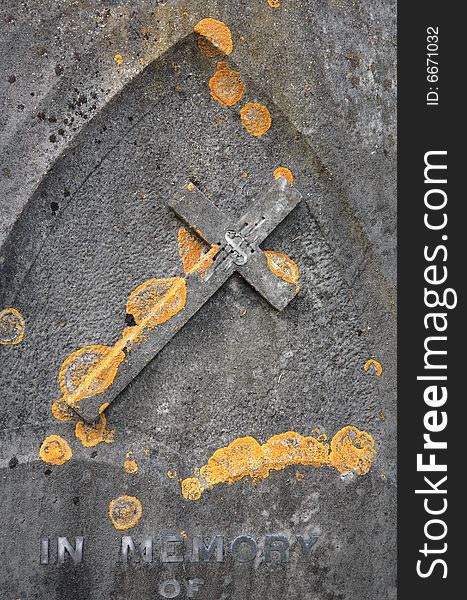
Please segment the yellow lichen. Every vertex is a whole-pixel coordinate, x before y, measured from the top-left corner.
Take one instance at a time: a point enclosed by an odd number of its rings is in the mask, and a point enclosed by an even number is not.
[[[219,56],[223,54],[221,50],[215,46],[206,38],[202,36],[198,36],[198,47],[200,51],[204,55],[209,58],[213,58]]]
[[[108,514],[116,530],[125,530],[134,527],[142,515],[142,506],[140,501],[135,497],[125,495],[110,501]]]
[[[198,477],[186,479],[182,482],[182,494],[188,499],[198,499],[204,490],[220,483],[232,483],[248,476],[254,478],[267,478],[271,470],[280,470],[295,464],[321,466],[327,462],[328,456],[328,447],[322,444],[312,437],[305,437],[293,431],[271,437],[262,447],[253,437],[245,437],[234,440],[229,446],[219,449],[209,459],[207,464],[200,468]]]
[[[123,351],[130,351],[133,345],[142,342],[145,338],[145,330],[152,330],[156,325],[163,324],[183,309],[186,303],[186,280],[180,276],[168,279],[150,279],[139,286],[130,294],[125,311],[133,316],[137,325],[125,327],[119,340],[112,346],[93,345],[82,348],[74,352],[63,362],[59,375],[59,381],[63,396],[53,404],[52,410],[57,419],[64,420],[71,420],[74,414],[67,410],[64,403],[77,410],[81,399],[102,393],[112,384],[122,361],[128,362]],[[214,245],[208,251],[200,241],[183,228],[179,231],[179,248],[187,275],[198,271],[202,276],[210,266],[219,248]],[[99,415],[106,409],[109,403],[105,401],[99,409]],[[76,432],[84,430],[85,425],[81,424]],[[107,438],[98,441],[110,441],[107,433]]]
[[[283,176],[284,177],[285,177],[289,184],[292,185],[293,183],[293,175],[289,168],[283,167],[279,167],[277,168],[276,168],[273,175],[276,180]]]
[[[211,18],[207,18],[202,20],[194,27],[194,31],[200,36],[198,42],[200,49],[209,56],[214,56],[220,53],[226,55],[230,54],[232,52],[233,48],[232,38],[230,30],[226,24],[220,21]]]
[[[174,472],[169,470],[167,473],[167,475],[170,479],[174,479],[178,477],[177,472]]]
[[[66,440],[57,435],[51,435],[46,438],[41,445],[39,453],[40,457],[43,461],[51,464],[60,465],[68,461],[72,456],[72,452]]]
[[[310,436],[303,436],[295,432],[288,432],[271,437],[265,444],[261,445],[252,437],[238,438],[226,447],[217,450],[199,470],[198,476],[184,479],[181,485],[182,495],[189,500],[199,500],[205,490],[221,483],[231,484],[247,476],[256,479],[268,477],[271,470],[281,470],[292,465],[299,465],[319,467],[326,465],[335,467],[341,472],[354,470],[359,476],[367,473],[375,457],[373,438],[368,434],[350,426],[339,431],[334,437],[330,446]],[[297,474],[297,479],[302,479],[301,474]]]
[[[111,385],[115,378],[120,364],[125,358],[124,349],[130,350],[133,344],[139,344],[144,338],[144,329],[153,329],[156,325],[164,323],[180,311],[186,304],[186,282],[181,276],[169,279],[152,279],[145,282],[133,291],[127,303],[127,313],[132,314],[137,324],[123,330],[121,338],[112,346],[95,345],[82,348],[74,352],[63,362],[59,375],[60,386],[64,396],[58,402],[67,402],[72,408],[79,409],[80,400],[103,392]],[[218,247],[212,247],[210,251],[202,256],[197,267],[201,270],[210,265]],[[99,409],[100,414],[109,406],[107,401]],[[55,411],[59,415],[58,403]]]
[[[381,376],[383,371],[382,366],[379,362],[373,359],[369,359],[364,365],[363,367],[366,373],[372,365],[375,368],[376,374],[379,378]]]
[[[249,102],[243,107],[240,112],[241,121],[250,134],[256,137],[261,136],[269,130],[272,122],[270,112],[264,105],[257,103],[253,103]]]
[[[64,399],[65,398],[61,398],[53,402],[51,409],[54,416],[57,420],[64,421],[69,421],[73,420],[76,415],[69,405]]]
[[[181,227],[178,232],[178,250],[183,262],[184,271],[188,274],[198,272],[203,276],[212,264],[214,257],[218,250],[217,246],[210,247],[201,240],[193,235],[186,229]]]
[[[139,469],[136,460],[127,458],[128,459],[124,461],[124,469],[127,474],[137,474]]]
[[[205,490],[198,478],[188,478],[183,480],[181,485],[182,491],[182,495],[188,500],[199,500]]]
[[[116,53],[114,56],[114,58],[115,62],[119,65],[123,64],[124,60],[121,54],[120,53]]]
[[[346,426],[337,433],[331,441],[331,445],[330,464],[336,468],[341,472],[355,471],[359,476],[368,473],[376,454],[374,447],[374,441],[371,435],[352,426]]]
[[[134,290],[130,296],[127,305],[127,313],[132,314],[137,324],[145,328],[151,329],[160,324],[164,323],[185,307],[186,299],[186,282],[181,276],[168,279],[152,279],[145,282]]]
[[[221,60],[217,65],[217,69],[215,74],[210,80],[209,85],[212,97],[225,106],[231,106],[237,103],[242,98],[245,89],[242,81],[238,73],[230,68],[227,62]]]
[[[289,283],[296,284],[298,283],[299,275],[298,267],[295,262],[286,255],[273,251],[264,251],[270,270],[277,276]]]
[[[25,321],[22,315],[15,308],[10,308],[0,311],[0,345],[15,345],[20,343],[24,339]]]
[[[125,357],[120,344],[112,347],[97,345],[81,348],[70,355],[63,363],[59,375],[60,386],[63,393],[63,399],[71,405],[77,407],[80,399],[101,393],[109,387],[114,379],[120,364]]]
[[[75,432],[76,437],[81,440],[82,444],[87,447],[92,447],[102,442],[109,443],[113,442],[115,431],[113,430],[107,430],[106,425],[106,418],[102,413],[95,422],[91,424],[80,421],[76,423]]]

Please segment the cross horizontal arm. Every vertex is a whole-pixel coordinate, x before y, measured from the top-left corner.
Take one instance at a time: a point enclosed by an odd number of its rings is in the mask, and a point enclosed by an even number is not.
[[[210,245],[222,243],[224,234],[228,228],[229,224],[225,215],[210,202],[202,192],[195,185],[191,184],[183,188],[175,199],[169,201],[169,207],[184,221]]]
[[[266,300],[277,310],[283,310],[298,292],[298,286],[287,282],[272,273],[268,265],[266,255],[259,249],[249,256],[247,264],[237,268],[240,275]]]

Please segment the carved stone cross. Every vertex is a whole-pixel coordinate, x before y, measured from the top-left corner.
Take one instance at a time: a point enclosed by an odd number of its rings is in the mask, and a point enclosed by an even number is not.
[[[259,246],[266,238],[300,202],[301,196],[297,190],[289,185],[285,178],[281,176],[271,187],[262,198],[254,202],[249,211],[235,223],[211,203],[199,189],[192,185],[185,187],[176,199],[169,203],[170,207],[191,229],[209,244],[219,246],[214,262],[205,276],[188,277],[187,283],[186,306],[168,321],[149,332],[138,348],[127,355],[127,360],[121,364],[112,384],[102,393],[82,399],[76,412],[86,421],[93,422],[98,416],[99,409],[103,404],[112,402],[120,393],[204,304],[236,271],[276,309],[281,310],[293,299],[297,292],[297,287],[279,278],[269,269],[266,256]]]

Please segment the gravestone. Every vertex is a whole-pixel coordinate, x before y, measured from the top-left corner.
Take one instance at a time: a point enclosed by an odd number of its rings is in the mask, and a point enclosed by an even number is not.
[[[200,598],[211,600],[290,597],[314,600],[395,598],[394,222],[392,188],[385,183],[394,168],[394,145],[389,132],[394,122],[394,98],[390,83],[392,48],[386,47],[395,19],[385,3],[376,3],[373,12],[350,2],[285,2],[274,10],[266,0],[219,7],[214,3],[142,3],[131,12],[91,2],[79,30],[83,56],[61,58],[58,80],[30,111],[39,128],[52,116],[60,123],[76,111],[77,131],[67,130],[57,149],[19,115],[7,140],[5,187],[11,205],[3,214],[0,309],[15,307],[25,319],[24,338],[16,345],[0,345],[2,378],[1,449],[1,598],[93,599]],[[77,350],[98,345],[113,348],[136,321],[127,311],[129,295],[146,281],[186,278],[186,303],[174,316],[148,330],[124,353],[113,380],[102,392],[79,399],[70,422],[55,419],[50,405],[65,394],[58,377],[64,363]],[[236,50],[225,60],[240,73],[247,91],[239,106],[251,100],[267,105],[273,119],[265,136],[253,137],[243,128],[237,107],[224,107],[211,98],[208,84],[219,59],[201,54],[192,26],[209,15],[230,25]],[[272,437],[291,432],[315,438],[320,449],[347,425],[371,435],[376,452],[366,472],[291,460],[262,473]],[[203,467],[217,451],[251,435],[263,452],[246,476],[215,482]],[[179,250],[180,227],[185,227],[202,245],[219,247],[205,271],[186,274]],[[123,496],[139,499],[142,511],[134,527],[118,530],[108,513],[111,501]],[[92,422],[103,407],[108,435],[100,444],[84,445],[74,431],[79,418]],[[61,465],[44,462],[38,454],[44,439],[54,434],[68,441],[73,456]],[[275,276],[263,252],[289,256],[299,268],[298,285]],[[90,77],[103,54],[111,57],[96,71],[113,92],[92,102]],[[279,165],[292,169],[294,186],[272,174]],[[96,40],[85,38],[89,11],[97,25]],[[383,375],[363,366],[373,357],[383,364]],[[27,17],[21,13],[3,15],[6,23]],[[71,24],[65,10],[56,17],[62,26]],[[44,29],[54,53],[54,27]],[[198,483],[197,494],[184,493],[193,479]],[[146,34],[157,49],[145,54]],[[26,74],[27,53],[17,70]],[[113,59],[119,50],[123,66]]]

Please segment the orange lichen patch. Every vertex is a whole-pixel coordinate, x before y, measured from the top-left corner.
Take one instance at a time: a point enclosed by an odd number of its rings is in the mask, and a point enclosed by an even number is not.
[[[280,8],[280,0],[268,0],[268,3],[271,8]]]
[[[210,47],[206,44],[209,44],[220,53],[227,55],[231,53],[233,49],[233,44],[230,30],[226,24],[220,21],[211,18],[207,18],[202,20],[194,27],[194,31],[199,34],[200,38],[204,38],[207,42],[203,42],[203,47],[200,49],[205,50]]]
[[[374,440],[371,435],[352,426],[346,426],[337,433],[331,441],[330,465],[336,467],[340,473],[354,471],[359,475],[364,475],[368,472],[375,458],[376,454],[374,447]]]
[[[261,445],[252,437],[238,438],[226,447],[219,449],[208,459],[208,463],[195,472],[195,476],[183,480],[181,486],[182,495],[189,500],[199,500],[205,490],[221,483],[231,484],[247,476],[255,480],[268,477],[272,470],[281,470],[292,465],[299,465],[321,467],[326,465],[336,467],[340,472],[355,471],[359,476],[367,473],[376,455],[373,438],[369,434],[349,425],[339,431],[334,437],[330,446],[311,436],[303,436],[295,432],[288,432],[271,437],[265,444]],[[297,480],[303,479],[302,474],[296,473]]]
[[[328,447],[311,436],[303,436],[294,432],[289,432],[271,437],[264,446],[264,454],[270,466],[269,468],[275,470],[282,469],[292,464],[296,464],[309,465],[318,467],[327,463]]]
[[[82,348],[71,354],[63,363],[59,375],[60,386],[64,395],[63,399],[71,405],[76,406],[80,399],[101,393],[110,386],[114,379],[120,364],[125,358],[121,343],[112,347],[96,345]]]
[[[256,137],[261,136],[269,130],[272,120],[269,110],[263,105],[258,103],[253,103],[249,102],[243,107],[240,112],[241,121],[250,134]]]
[[[223,54],[221,50],[215,46],[206,38],[202,36],[198,36],[198,47],[202,54],[209,58],[213,58]]]
[[[273,251],[264,251],[270,270],[277,276],[289,283],[296,284],[298,283],[299,275],[298,267],[295,262],[286,255]]]
[[[137,325],[124,328],[121,338],[117,344],[121,344],[122,348],[125,347],[129,351],[132,349],[133,345],[139,345],[143,341],[147,339],[147,336],[144,331],[145,323],[144,321],[139,325]],[[128,362],[127,360],[124,362]]]
[[[72,452],[66,440],[57,435],[51,435],[46,438],[41,445],[39,454],[41,459],[45,462],[57,465],[60,465],[68,461],[72,456]]]
[[[382,375],[383,369],[381,364],[377,361],[373,359],[369,359],[364,365],[363,367],[366,373],[369,369],[372,365],[376,371],[376,375],[379,377]]]
[[[13,345],[18,344],[23,340],[25,327],[25,321],[22,315],[14,308],[10,308],[0,311],[0,345]]]
[[[217,65],[217,69],[215,74],[210,80],[209,85],[212,97],[225,106],[231,106],[238,102],[243,96],[245,88],[243,83],[238,73],[230,68],[227,62],[221,60]]]
[[[203,241],[193,235],[185,228],[181,227],[178,232],[178,248],[179,254],[182,259],[185,273],[189,273],[198,263],[201,257],[208,252],[208,246]]]
[[[121,54],[120,53],[116,53],[114,56],[114,58],[115,62],[119,65],[123,64],[124,60]]]
[[[142,506],[140,501],[135,497],[125,495],[110,501],[108,514],[116,530],[126,530],[134,527],[141,517],[142,515]]]
[[[64,399],[65,398],[61,398],[53,402],[51,409],[54,416],[57,420],[64,421],[69,421],[73,420],[76,415],[69,405]]]
[[[128,459],[124,461],[124,469],[127,474],[134,474],[138,473],[138,465],[135,459]]]
[[[63,362],[59,375],[60,386],[64,396],[59,401],[65,401],[73,408],[79,408],[79,400],[104,392],[115,379],[120,364],[125,358],[124,349],[130,350],[133,344],[139,344],[144,338],[144,330],[165,322],[181,310],[186,304],[186,282],[181,276],[170,279],[154,279],[146,281],[132,292],[127,303],[127,313],[132,314],[137,325],[125,328],[120,339],[112,346],[89,346],[75,351]],[[200,270],[210,265],[218,248],[213,246],[200,260],[197,266]],[[104,403],[99,410],[100,414],[107,408],[108,403]]]
[[[211,266],[215,255],[218,251],[218,246],[212,246],[211,248],[205,243],[197,237],[193,235],[186,229],[181,227],[178,232],[178,248],[181,259],[182,258],[185,273],[189,274],[195,272],[199,272],[202,277],[205,274],[207,269]]]
[[[98,410],[98,413],[101,414],[106,410],[109,405],[109,402],[105,402],[107,403],[102,404]]]
[[[183,480],[181,485],[182,491],[182,495],[188,500],[199,500],[205,490],[198,478],[188,478]]]
[[[145,282],[135,289],[131,294],[127,303],[127,313],[132,314],[137,324],[145,328],[152,329],[157,325],[165,322],[182,310],[186,302],[186,283],[184,279],[180,277],[166,279],[152,279]]]
[[[279,167],[277,168],[276,168],[273,175],[276,180],[280,178],[281,177],[285,177],[289,184],[292,185],[293,183],[293,175],[290,169],[283,167]]]
[[[271,437],[264,445],[260,445],[253,437],[246,437],[235,440],[228,446],[217,450],[204,466],[199,471],[199,477],[185,479],[182,483],[182,493],[186,499],[199,499],[205,489],[220,483],[226,483],[231,484],[247,476],[255,479],[268,477],[271,470],[281,470],[291,465],[297,464],[319,466],[327,464],[329,448],[312,437],[305,437],[293,431]]]
[[[102,442],[109,443],[113,442],[115,431],[113,430],[107,430],[106,425],[106,418],[102,413],[95,422],[91,424],[81,421],[77,422],[75,429],[75,434],[77,438],[81,440],[82,444],[87,447],[92,447]]]

